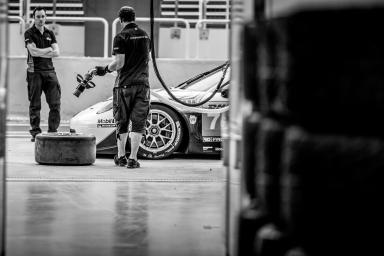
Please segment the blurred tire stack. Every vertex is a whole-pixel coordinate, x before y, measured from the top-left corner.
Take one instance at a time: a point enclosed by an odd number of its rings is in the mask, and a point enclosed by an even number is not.
[[[380,205],[384,194],[384,89],[384,35],[381,31],[384,23],[384,6],[370,1],[369,5],[345,4],[330,8],[323,6],[300,8],[278,17],[259,18],[244,27],[244,85],[245,99],[252,101],[254,112],[243,120],[243,174],[245,190],[251,200],[249,206],[241,212],[239,223],[239,255],[284,256],[303,255],[384,255],[384,246],[381,242],[384,213]],[[244,245],[244,238],[253,243]]]

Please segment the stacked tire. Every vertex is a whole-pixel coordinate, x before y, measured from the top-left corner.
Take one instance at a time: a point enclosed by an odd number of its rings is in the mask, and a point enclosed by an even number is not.
[[[244,35],[244,42],[257,39],[256,50],[246,57],[245,64],[253,62],[256,75],[245,68],[245,83],[248,100],[252,101],[255,112],[243,120],[247,136],[243,138],[245,156],[256,156],[251,162],[253,168],[246,163],[243,176],[249,196],[253,199],[253,210],[258,211],[264,222],[252,232],[244,228],[248,234],[252,234],[252,249],[238,255],[282,255],[384,255],[384,248],[376,231],[384,229],[384,211],[380,205],[384,191],[384,119],[380,118],[384,111],[384,35],[378,32],[384,21],[384,8],[380,6],[360,7],[353,8],[313,9],[299,9],[281,18],[272,18],[263,20],[257,24],[257,34]],[[256,113],[261,116],[257,125],[248,120]],[[249,138],[250,131],[254,132],[254,140]]]

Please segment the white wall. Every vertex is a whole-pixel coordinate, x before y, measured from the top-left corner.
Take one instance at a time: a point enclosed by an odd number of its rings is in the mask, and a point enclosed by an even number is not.
[[[208,29],[208,40],[202,40],[199,38],[199,34],[198,30],[194,29],[190,29],[189,44],[189,50],[191,59],[199,58],[197,59],[228,59],[229,53],[229,45],[228,40],[229,34],[229,30],[223,29]],[[171,38],[171,28],[160,28],[159,43],[159,58],[184,58],[185,54],[186,40],[186,30],[181,28],[181,35],[180,39]],[[199,53],[197,53],[197,46],[199,50]]]
[[[24,32],[25,30],[21,24],[13,23],[9,25],[9,43],[8,41],[9,49],[9,55],[14,56],[25,56],[26,52],[24,44]]]
[[[228,40],[229,34],[229,30],[223,29],[208,29],[208,40],[201,40],[199,37],[199,31],[195,29],[190,29],[189,44],[189,53],[190,59],[228,59],[229,53],[229,45]],[[61,51],[61,56],[73,56],[80,57],[84,56],[85,40],[85,30],[84,26],[75,26],[59,25],[57,40]],[[185,59],[186,33],[185,29],[181,29],[181,35],[180,39],[172,39],[170,35],[172,29],[168,28],[160,28],[159,43],[159,58],[170,58]],[[24,45],[24,30],[21,25],[13,22],[10,26],[9,40],[10,50],[10,56],[26,56],[26,51]],[[100,44],[100,48],[104,47]],[[199,54],[197,51],[199,48]]]
[[[61,56],[84,56],[84,26],[68,26],[58,25],[59,29],[58,32],[57,39],[61,52]],[[21,25],[16,23],[11,23],[9,29],[9,48],[10,56],[26,56],[26,50],[24,44],[24,30]]]

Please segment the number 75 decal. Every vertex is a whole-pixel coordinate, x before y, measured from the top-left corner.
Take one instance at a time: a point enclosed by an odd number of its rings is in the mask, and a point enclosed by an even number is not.
[[[220,116],[220,114],[212,113],[207,113],[207,117],[210,118],[212,118],[211,121],[209,128],[209,129],[214,130],[216,126],[216,124]]]
[[[220,134],[220,121],[221,114],[219,113],[207,113],[202,115],[202,135],[205,136],[215,136]]]

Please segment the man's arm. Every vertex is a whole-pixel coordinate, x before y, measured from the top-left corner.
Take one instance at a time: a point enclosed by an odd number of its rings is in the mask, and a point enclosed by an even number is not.
[[[53,50],[53,48],[52,47],[42,48],[37,48],[35,43],[28,43],[27,46],[27,48],[30,54],[34,57],[42,57],[47,54],[51,53]]]
[[[58,57],[60,53],[59,47],[57,43],[55,43],[51,45],[52,51],[48,53],[41,56],[39,57],[47,58]]]
[[[125,58],[125,54],[115,54],[114,56],[114,60],[106,66],[96,66],[96,75],[100,76],[104,76],[107,72],[111,72],[120,70],[124,65]]]
[[[108,66],[108,70],[112,72],[113,71],[117,71],[121,69],[124,65],[125,58],[125,54],[116,54],[114,59]]]

